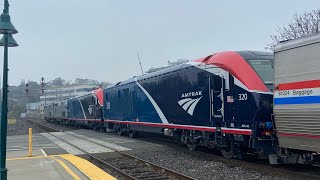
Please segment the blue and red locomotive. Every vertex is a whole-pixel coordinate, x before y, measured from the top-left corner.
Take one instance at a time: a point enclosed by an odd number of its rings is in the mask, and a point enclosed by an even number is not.
[[[146,74],[106,87],[103,91],[103,105],[96,100],[92,99],[89,104],[85,104],[77,97],[68,100],[67,106],[68,112],[64,118],[67,123],[76,124],[81,123],[96,128],[105,129],[114,129],[120,134],[128,133],[132,137],[142,131],[162,134],[172,136],[177,140],[186,143],[190,149],[194,149],[198,146],[205,146],[219,149],[225,157],[231,158],[248,152],[257,154],[261,157],[266,157],[274,152],[273,140],[270,135],[273,129],[271,116],[273,97],[272,93],[273,81],[273,57],[271,53],[252,51],[243,51],[235,52],[229,51],[217,53],[191,62],[170,67],[151,73]],[[102,116],[93,117],[88,115],[91,106],[102,109]]]
[[[272,53],[244,51],[238,52],[223,52],[214,54],[188,63],[167,68],[156,72],[135,77],[104,89],[104,123],[113,124],[113,128],[121,134],[127,132],[131,136],[140,131],[158,133],[173,136],[178,140],[186,143],[190,149],[195,149],[198,145],[221,149],[223,156],[232,157],[249,151],[264,156],[272,152],[270,133],[272,126],[271,118],[273,97],[270,89],[273,85],[273,69],[272,64],[273,58]]]
[[[45,107],[45,120],[46,120],[63,124],[67,124],[77,126],[82,126],[84,125],[96,129],[101,125],[102,116],[103,94],[103,90],[100,88],[80,96],[76,96],[69,99],[51,104]]]

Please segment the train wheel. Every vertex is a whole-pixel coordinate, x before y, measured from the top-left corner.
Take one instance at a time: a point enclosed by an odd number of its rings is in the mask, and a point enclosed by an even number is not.
[[[118,135],[122,136],[124,133],[121,128],[118,128],[117,131]]]
[[[135,138],[137,133],[134,131],[130,131],[129,134],[130,139],[131,138]]]
[[[233,148],[228,148],[226,149],[222,149],[220,150],[222,154],[224,157],[229,159],[233,157],[235,154],[235,152]]]
[[[106,128],[104,127],[100,127],[100,132],[106,132]]]
[[[197,146],[198,145],[190,142],[187,142],[187,147],[188,145],[189,150],[194,151],[196,150]]]

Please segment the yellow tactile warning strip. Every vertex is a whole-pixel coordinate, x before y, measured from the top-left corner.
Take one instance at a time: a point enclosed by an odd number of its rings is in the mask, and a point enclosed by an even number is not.
[[[116,178],[115,178],[99,168],[88,161],[79,157],[69,154],[63,154],[65,155],[60,155],[58,156],[68,161],[72,164],[82,172],[90,179],[95,180],[116,180]]]
[[[67,165],[62,161],[58,159],[53,156],[50,156],[50,158],[51,158],[59,163],[75,180],[81,180]]]

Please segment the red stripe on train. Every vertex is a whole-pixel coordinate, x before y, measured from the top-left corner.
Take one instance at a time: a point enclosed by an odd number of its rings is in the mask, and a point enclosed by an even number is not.
[[[196,130],[201,131],[214,132],[216,131],[216,127],[195,126],[185,125],[164,124],[156,123],[138,122],[126,121],[110,120],[106,120],[104,121],[109,122],[123,124],[131,124],[148,126],[157,127],[170,128],[177,129]],[[230,128],[226,128],[222,127],[222,132],[228,134],[250,135],[252,134],[252,131],[249,129],[242,129]]]
[[[181,125],[167,124],[156,123],[138,122],[127,121],[109,120],[105,120],[105,122],[109,122],[123,124],[131,124],[147,126],[156,127],[171,128],[176,129],[180,129],[195,130],[204,131],[215,132],[215,127],[211,127],[197,126]]]
[[[315,88],[320,87],[320,80],[311,80],[309,81],[305,81],[295,82],[279,84],[277,88],[276,89],[280,91],[285,90],[299,89],[310,88]]]
[[[305,134],[291,133],[278,132],[279,135],[290,137],[300,137],[311,138],[320,139],[320,135]]]
[[[251,129],[250,131],[237,130],[233,129],[222,129],[222,132],[228,134],[234,134],[247,135],[251,135],[252,133]]]

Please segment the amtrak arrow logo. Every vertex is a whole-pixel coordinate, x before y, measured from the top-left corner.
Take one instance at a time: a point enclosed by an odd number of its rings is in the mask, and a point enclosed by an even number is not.
[[[194,110],[197,104],[200,100],[202,97],[201,95],[201,97],[194,99],[190,98],[186,98],[179,101],[178,102],[178,103],[185,111],[192,116],[194,112]]]

